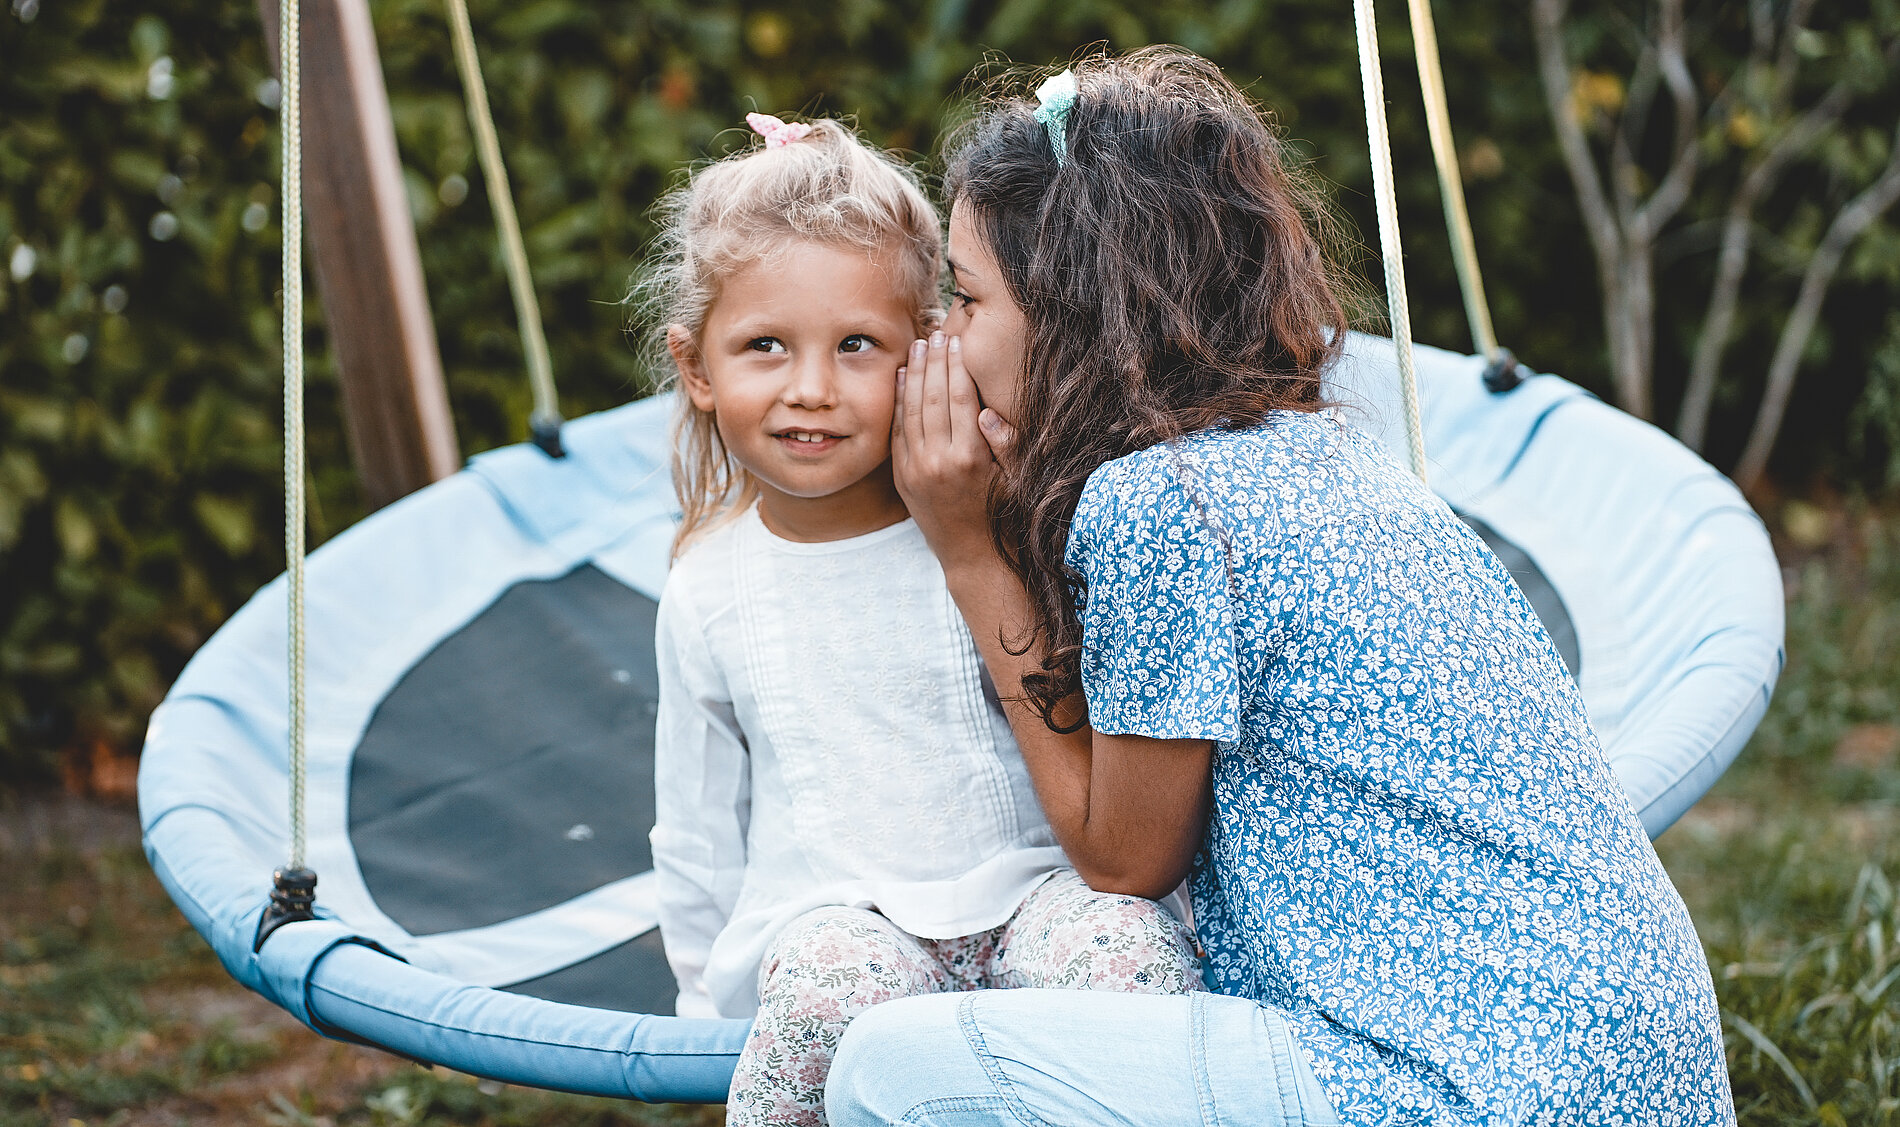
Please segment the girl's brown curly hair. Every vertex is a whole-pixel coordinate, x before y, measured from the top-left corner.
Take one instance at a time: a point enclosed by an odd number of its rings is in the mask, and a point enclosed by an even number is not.
[[[1299,173],[1267,116],[1210,62],[1176,47],[1080,60],[1072,67],[1079,93],[1067,122],[1067,151],[1060,165],[1031,100],[993,96],[947,143],[946,200],[968,208],[1027,321],[1025,364],[1016,401],[1017,455],[991,495],[994,543],[1029,592],[1033,620],[1011,646],[1046,642],[1047,658],[1022,680],[1027,697],[1055,731],[1079,728],[1073,701],[1080,687],[1082,577],[1064,563],[1070,521],[1088,475],[1107,461],[1205,428],[1246,428],[1278,409],[1312,411],[1322,406],[1321,375],[1339,354],[1348,322],[1342,298],[1353,286],[1322,248],[1331,226],[1321,196]]]

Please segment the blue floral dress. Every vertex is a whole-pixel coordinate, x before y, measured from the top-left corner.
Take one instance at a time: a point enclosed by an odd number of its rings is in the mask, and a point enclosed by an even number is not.
[[[1190,884],[1211,987],[1285,1011],[1313,1055],[1315,1072],[1345,1124],[1727,1124],[1735,1122],[1713,983],[1690,918],[1606,762],[1557,651],[1500,563],[1448,508],[1371,441],[1328,415],[1277,413],[1257,429],[1203,432],[1102,465],[1088,480],[1074,516],[1067,560],[1084,579],[1082,679],[1093,725],[1102,733],[1216,740],[1213,814]]]

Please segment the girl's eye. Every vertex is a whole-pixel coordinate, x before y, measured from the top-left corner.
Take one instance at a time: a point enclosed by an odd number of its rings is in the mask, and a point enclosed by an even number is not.
[[[746,348],[749,350],[770,353],[782,353],[786,351],[785,346],[778,338],[770,337],[760,337],[747,342]]]
[[[877,341],[865,334],[852,334],[839,343],[839,351],[846,353],[857,353],[869,351],[876,346]]]
[[[963,306],[967,306],[972,303],[973,299],[967,294],[959,290],[952,290],[950,294],[951,299]]]

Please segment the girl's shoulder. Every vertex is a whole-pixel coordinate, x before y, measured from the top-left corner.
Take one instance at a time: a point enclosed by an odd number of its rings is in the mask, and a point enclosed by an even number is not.
[[[750,509],[701,531],[671,564],[660,598],[662,613],[686,619],[705,617],[712,608],[731,601],[733,560],[740,547],[744,522],[757,519]]]

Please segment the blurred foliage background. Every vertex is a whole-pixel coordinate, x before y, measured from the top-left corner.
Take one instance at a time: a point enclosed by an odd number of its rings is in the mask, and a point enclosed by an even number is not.
[[[98,0],[13,0],[0,19],[0,784],[51,776],[61,756],[136,750],[145,717],[193,649],[281,566],[275,95],[255,8],[236,0],[165,0],[135,7]],[[1194,6],[1105,0],[846,0],[824,5],[695,0],[472,0],[476,31],[569,416],[645,393],[618,302],[650,232],[645,209],[685,164],[741,144],[744,112],[852,115],[871,138],[926,161],[976,66],[1057,62],[1084,46],[1176,42],[1214,58],[1272,109],[1366,239],[1375,231],[1350,6],[1338,0],[1219,0]],[[1610,394],[1597,270],[1538,80],[1530,14],[1515,0],[1436,0],[1452,116],[1500,339],[1527,362]],[[376,0],[371,4],[463,452],[524,438],[529,393],[440,2]],[[1890,65],[1900,9],[1878,1],[1812,6],[1784,61],[1796,108],[1844,83],[1853,102],[1758,206],[1755,251],[1709,423],[1708,456],[1726,468],[1751,425],[1769,351],[1828,218],[1890,158],[1900,93]],[[1772,466],[1775,488],[1796,493],[1891,492],[1900,476],[1900,228],[1889,215],[1853,244],[1802,357],[1801,378]],[[1656,416],[1673,420],[1714,272],[1718,228],[1751,158],[1782,126],[1745,95],[1773,79],[1749,62],[1755,15],[1779,20],[1787,2],[1690,4],[1687,56],[1707,107],[1695,138],[1701,169],[1687,203],[1657,239]],[[1416,335],[1426,342],[1470,348],[1448,252],[1402,7],[1386,3],[1382,32]],[[1565,28],[1574,73],[1566,111],[1587,117],[1626,103],[1651,5],[1634,0],[1577,0]],[[309,307],[314,542],[362,515],[314,296]],[[1665,127],[1637,137],[1635,178],[1654,177],[1671,143]]]

